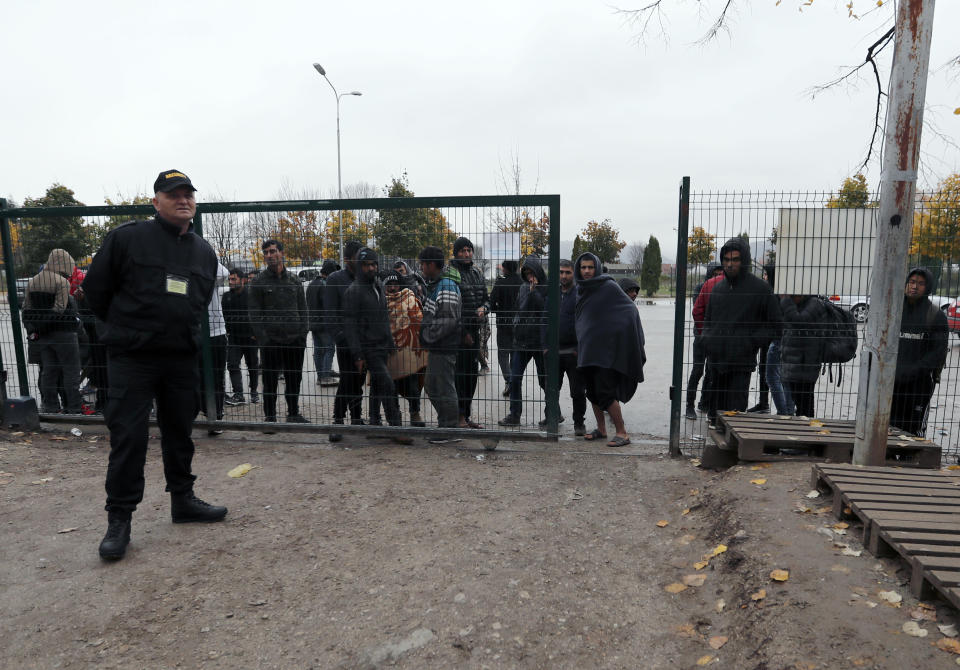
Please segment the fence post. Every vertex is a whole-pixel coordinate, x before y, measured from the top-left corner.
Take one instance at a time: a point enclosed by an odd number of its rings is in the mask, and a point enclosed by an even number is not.
[[[552,196],[549,200],[549,217],[550,221],[549,238],[548,279],[548,295],[549,307],[548,314],[546,368],[547,368],[546,415],[547,430],[555,435],[559,433],[559,329],[560,293],[559,277],[560,243],[560,203],[559,196]]]
[[[884,465],[900,334],[907,254],[911,236],[918,164],[934,10],[934,0],[901,0],[897,7],[895,42],[888,96],[877,233],[871,281],[871,315],[868,321],[859,378],[853,463],[857,465]]]
[[[689,218],[690,176],[683,177],[680,191],[676,264],[675,314],[674,323],[673,371],[669,397],[671,401],[669,451],[672,457],[681,457],[680,442],[680,426],[682,399],[684,341],[685,337],[685,320],[686,310],[685,305],[687,270],[687,253]]]
[[[29,389],[26,359],[24,354],[23,335],[21,325],[19,303],[16,287],[16,276],[10,231],[10,220],[4,215],[0,220],[0,234],[2,238],[3,252],[8,295],[8,304],[10,311],[10,320],[17,364],[18,378],[21,396],[29,396]],[[0,198],[0,211],[7,209],[7,200]]]
[[[201,372],[203,382],[202,386],[206,410],[205,414],[209,421],[213,415],[213,420],[218,420],[216,403],[212,359],[212,349],[210,340],[209,319],[209,303],[205,310],[201,325],[201,356],[202,368]],[[197,210],[193,221],[195,233],[202,238],[203,237],[202,214]],[[218,291],[217,278],[217,273],[215,269],[214,286],[214,291]]]

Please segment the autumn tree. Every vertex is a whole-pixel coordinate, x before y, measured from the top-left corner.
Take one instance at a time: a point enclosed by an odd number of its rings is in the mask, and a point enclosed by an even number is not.
[[[89,225],[89,233],[92,252],[97,251],[102,245],[104,239],[108,233],[119,225],[140,218],[149,218],[146,216],[126,215],[114,215]],[[144,205],[150,205],[152,200],[149,196],[140,194],[130,197],[125,197],[119,194],[113,200],[107,196],[104,200],[105,204],[111,206]]]
[[[942,180],[932,193],[921,196],[921,202],[915,210],[910,251],[911,259],[913,263],[931,268],[938,279],[942,267],[951,268],[960,258],[960,173],[956,173]]]
[[[321,212],[313,211],[287,211],[277,218],[275,231],[272,237],[282,243],[285,261],[290,264],[321,260],[322,256],[323,240],[325,224],[321,223]],[[350,212],[344,212],[345,221],[346,215]]]
[[[687,260],[688,264],[693,265],[699,265],[708,263],[713,257],[716,250],[716,246],[715,242],[716,236],[707,233],[703,227],[696,226],[693,230],[692,234],[688,237]]]
[[[851,177],[845,178],[837,194],[829,198],[826,207],[831,209],[875,207],[877,203],[870,203],[870,194],[866,179],[863,174],[859,173]]]
[[[342,223],[343,234],[342,238],[344,242],[355,240],[366,246],[374,234],[373,227],[369,224],[359,220],[353,211],[349,210],[330,211],[324,225],[322,254],[322,258],[329,259],[340,259],[340,232]]]
[[[19,238],[26,267],[21,270],[30,273],[36,272],[40,265],[46,262],[50,251],[55,248],[63,248],[76,260],[86,257],[92,250],[90,227],[84,225],[83,217],[58,215],[34,218],[25,218],[21,220],[22,229]],[[58,183],[54,183],[41,198],[25,198],[24,208],[85,206],[75,198],[74,191]]]
[[[599,223],[595,220],[589,221],[581,232],[585,251],[590,251],[595,254],[605,263],[618,263],[620,251],[626,246],[626,242],[620,240],[618,231],[611,224],[608,218]]]
[[[433,245],[450,252],[457,235],[451,228],[446,218],[439,209],[419,208],[415,209],[381,209],[372,230],[379,252],[383,255],[408,259],[415,258],[424,247]],[[414,197],[414,192],[410,189],[407,173],[403,172],[399,178],[392,178],[391,183],[384,187],[384,194],[389,198],[399,198]]]
[[[662,266],[662,260],[659,243],[656,237],[651,235],[648,242],[644,253],[640,279],[641,288],[645,291],[647,297],[652,297],[659,289]]]

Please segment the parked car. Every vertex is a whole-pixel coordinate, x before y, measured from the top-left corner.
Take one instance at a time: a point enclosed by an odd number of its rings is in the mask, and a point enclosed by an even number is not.
[[[25,293],[27,285],[30,279],[28,278],[21,278],[16,280],[16,290],[17,294],[18,304],[22,307],[23,302],[25,297]]]
[[[960,298],[959,298],[946,308],[946,313],[948,324],[949,331],[956,333],[960,337]]]
[[[859,323],[863,323],[867,321],[869,310],[869,295],[830,295],[829,300],[836,306],[851,312],[855,319]],[[942,310],[947,310],[951,305],[955,303],[955,299],[936,295],[930,295],[930,300]]]

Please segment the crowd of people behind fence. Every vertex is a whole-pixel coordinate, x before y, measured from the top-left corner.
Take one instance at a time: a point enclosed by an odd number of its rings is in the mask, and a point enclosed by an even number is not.
[[[751,273],[750,245],[738,236],[726,242],[720,249],[720,264],[708,264],[705,281],[694,289],[693,318],[694,323],[693,362],[687,384],[685,417],[697,421],[699,408],[713,425],[720,411],[770,412],[770,397],[778,414],[816,417],[814,388],[822,375],[843,374],[839,365],[854,358],[858,342],[856,326],[851,315],[840,310],[824,297],[813,295],[774,295],[775,265],[765,265],[762,278]],[[929,298],[936,284],[930,270],[916,266],[907,273],[899,335],[899,346],[889,425],[920,437],[925,435],[930,402],[948,353],[948,326],[946,316]],[[755,370],[759,372],[759,402],[748,409],[750,379]],[[697,389],[702,378],[701,400],[697,404]]]
[[[333,405],[333,425],[403,425],[400,400],[405,401],[411,427],[427,427],[420,400],[424,393],[434,407],[438,427],[484,430],[473,408],[480,375],[489,373],[485,339],[490,338],[489,317],[496,319],[497,364],[510,411],[496,422],[502,427],[522,426],[524,380],[532,362],[540,389],[546,390],[548,279],[539,257],[503,261],[491,290],[473,259],[473,242],[460,236],[450,252],[428,245],[417,257],[418,271],[400,259],[381,269],[377,253],[353,240],[344,244],[345,268],[327,260],[308,286],[286,269],[282,242],[271,238],[261,244],[265,267],[259,273],[217,263],[213,283],[228,290],[213,290],[206,307],[210,377],[198,357],[197,410],[211,420],[224,420],[226,407],[261,404],[266,433],[280,416],[288,423],[311,423],[300,410],[300,398],[308,333],[312,338],[317,385],[336,388]],[[560,260],[559,359],[560,389],[566,380],[572,402],[574,435],[618,447],[630,443],[619,404],[633,397],[645,361],[643,331],[634,302],[640,289],[635,280],[612,281],[595,255],[585,254],[575,261]],[[88,306],[83,287],[84,274],[66,251],[54,248],[42,270],[27,286],[22,319],[28,334],[30,361],[40,365],[41,410],[45,413],[98,414],[105,412],[110,388],[107,360],[111,346],[98,337],[107,326]],[[587,398],[592,404],[596,428],[586,431]],[[90,406],[82,401],[81,378],[88,380],[83,391],[96,398]],[[370,384],[366,416],[363,411],[364,383]],[[616,434],[608,437],[605,415],[609,415]],[[332,431],[328,439],[340,442],[343,434]],[[133,345],[149,352],[149,341]],[[213,426],[210,435],[223,433]]]

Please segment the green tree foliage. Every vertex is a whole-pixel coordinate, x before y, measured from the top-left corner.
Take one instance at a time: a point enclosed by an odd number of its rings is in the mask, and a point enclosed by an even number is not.
[[[640,282],[641,287],[645,292],[647,297],[652,297],[659,289],[662,265],[662,260],[659,243],[655,237],[651,235],[648,242],[644,254]]]
[[[140,218],[147,218],[143,216],[138,217],[134,215],[114,215],[89,226],[91,248],[94,252],[101,247],[104,239],[108,233],[119,225]],[[128,198],[118,195],[116,200],[112,200],[110,197],[105,198],[105,204],[111,206],[134,205],[147,205],[151,204],[152,198],[146,195],[137,195],[132,198]]]
[[[852,177],[845,178],[836,196],[832,196],[826,204],[826,208],[856,208],[873,207],[878,206],[876,202],[871,203],[869,199],[870,195],[869,189],[866,179],[863,174],[858,173]]]
[[[343,227],[343,237],[344,243],[350,240],[356,240],[366,245],[373,235],[372,226],[359,219],[352,210],[331,211],[325,224],[323,235],[324,244],[322,248],[322,259],[340,259],[340,237],[341,219]]]
[[[946,268],[948,274],[946,283],[952,283],[951,271],[953,266],[960,258],[960,173],[956,173],[943,179],[932,193],[924,195],[915,212],[910,246],[911,264],[920,265],[930,268],[939,284],[943,269]]]
[[[86,257],[92,250],[90,230],[79,216],[48,216],[40,218],[24,218],[21,222],[23,227],[19,237],[25,265],[20,271],[28,275],[37,272],[40,265],[46,261],[50,251],[55,248],[65,249],[76,261]],[[26,198],[24,208],[83,206],[75,197],[74,191],[56,182],[46,192],[44,196],[37,198]]]
[[[448,253],[452,253],[452,245],[457,236],[440,210],[422,208],[418,209],[395,209],[379,210],[377,220],[373,226],[373,232],[379,252],[383,255],[409,259],[415,258],[424,247],[432,245],[443,249]],[[414,197],[414,192],[410,189],[407,175],[405,171],[400,178],[392,178],[391,183],[384,188],[384,194],[388,197]]]
[[[619,232],[611,224],[608,218],[599,223],[595,220],[589,221],[581,232],[585,251],[590,251],[595,254],[605,263],[618,263],[620,251],[625,247],[627,243],[619,239]]]
[[[768,240],[771,246],[766,252],[766,264],[776,264],[776,249],[778,234],[777,226],[774,226]]]
[[[571,253],[572,259],[570,260],[575,261],[585,250],[579,233],[575,238],[573,243],[573,247]]]
[[[715,242],[716,236],[706,232],[703,227],[694,227],[692,234],[688,237],[687,260],[688,264],[693,265],[699,265],[708,263],[713,257],[716,250],[716,246]]]

